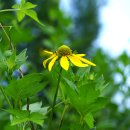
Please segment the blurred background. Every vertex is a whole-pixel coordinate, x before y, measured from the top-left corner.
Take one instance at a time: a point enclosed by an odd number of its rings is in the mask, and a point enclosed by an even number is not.
[[[37,4],[36,11],[40,20],[45,24],[45,27],[42,27],[35,22],[31,18],[26,17],[22,22],[18,23],[14,12],[8,12],[0,13],[0,22],[4,25],[11,25],[12,28],[7,29],[12,41],[18,49],[18,53],[25,48],[27,48],[28,62],[21,67],[25,73],[38,72],[43,72],[47,73],[44,69],[42,65],[43,57],[40,56],[40,49],[54,50],[61,45],[65,44],[69,46],[74,50],[80,53],[86,53],[88,58],[98,65],[92,70],[99,75],[103,75],[105,79],[106,83],[109,83],[108,87],[105,89],[104,94],[110,101],[107,105],[102,111],[95,113],[95,124],[98,130],[130,130],[130,50],[130,0],[36,0],[30,1],[34,4]],[[0,10],[5,9],[11,8],[12,5],[17,2],[20,2],[20,0],[0,0]],[[0,115],[0,126],[3,130],[7,130],[6,125],[4,124],[8,124],[8,118],[5,113],[2,112]],[[0,48],[4,50],[8,45],[6,47],[7,41],[0,28]],[[46,103],[50,99],[46,99],[46,91],[41,94],[42,101]],[[4,103],[0,93],[0,107],[2,107]],[[51,79],[50,82],[54,82]],[[3,116],[5,114],[5,120]]]

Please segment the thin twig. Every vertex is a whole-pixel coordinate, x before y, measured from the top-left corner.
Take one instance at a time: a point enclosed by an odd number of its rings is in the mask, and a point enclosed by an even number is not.
[[[19,71],[22,78],[23,78],[23,73],[21,69],[19,67]]]
[[[9,42],[11,49],[14,50],[14,47],[9,36],[1,23],[0,22],[0,26],[5,34]]]
[[[9,99],[5,93],[3,88],[2,87],[1,85],[0,88],[0,89],[5,98],[5,99],[7,102],[10,108],[13,108],[11,104]]]

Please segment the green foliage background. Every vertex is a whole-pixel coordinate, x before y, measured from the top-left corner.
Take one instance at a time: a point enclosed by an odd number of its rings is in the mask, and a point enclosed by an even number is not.
[[[91,58],[94,63],[98,66],[90,70],[97,74],[90,75],[96,79],[94,83],[88,81],[92,78],[87,76],[87,84],[93,86],[97,82],[102,81],[100,85],[104,84],[104,81],[109,84],[102,94],[109,100],[107,105],[101,110],[97,112],[94,111],[94,106],[93,101],[98,100],[104,103],[104,99],[96,98],[102,88],[98,88],[99,90],[95,91],[91,89],[91,94],[82,84],[82,89],[79,88],[79,93],[88,92],[88,96],[83,95],[79,98],[71,89],[69,86],[70,83],[74,89],[73,83],[65,79],[63,82],[68,83],[68,87],[65,88],[63,83],[61,88],[69,90],[68,95],[74,95],[70,98],[70,102],[73,102],[72,106],[76,108],[76,110],[82,112],[79,114],[83,115],[87,112],[91,112],[84,117],[87,119],[93,120],[97,130],[126,130],[130,129],[130,121],[129,123],[130,115],[130,110],[125,106],[126,99],[128,99],[130,95],[129,90],[130,92],[129,86],[127,83],[127,79],[130,74],[130,63],[129,56],[125,52],[115,59],[111,57],[100,49],[96,49],[91,45],[96,38],[100,29],[100,24],[98,18],[98,10],[103,5],[96,0],[73,0],[73,5],[74,15],[71,17],[67,17],[65,13],[59,9],[59,0],[36,0],[30,1],[38,6],[34,9],[37,13],[40,22],[36,23],[37,20],[33,20],[27,16],[23,20],[18,22],[15,11],[9,12],[0,12],[0,21],[2,25],[9,26],[13,26],[9,28],[5,28],[9,35],[13,44],[17,47],[17,51],[13,54],[9,51],[5,51],[9,48],[8,40],[0,27],[0,86],[8,86],[8,78],[4,72],[5,69],[9,68],[8,72],[11,73],[12,68],[18,69],[24,62],[23,70],[25,71],[24,74],[33,73],[30,77],[25,75],[21,82],[25,82],[25,88],[24,92],[19,93],[21,94],[16,93],[18,88],[21,83],[16,81],[15,78],[18,74],[17,71],[14,73],[14,78],[6,90],[6,93],[13,98],[17,97],[21,98],[20,94],[25,98],[29,95],[32,96],[31,103],[35,102],[42,101],[42,106],[48,107],[48,103],[52,102],[53,95],[55,88],[50,86],[56,86],[55,73],[50,74],[48,71],[43,68],[42,64],[43,56],[40,55],[40,50],[43,49],[54,50],[58,47],[64,43],[70,46],[74,50],[76,50],[80,53],[87,53],[88,57]],[[69,109],[69,114],[65,116],[63,130],[68,129],[68,123],[71,130],[89,129],[87,127],[82,128],[78,125],[73,124],[72,121],[77,122],[78,116],[77,112]],[[0,115],[0,126],[1,130],[14,130],[16,127],[10,127],[9,114],[17,113],[17,110],[5,112],[6,111],[1,110]],[[47,108],[42,109],[43,116],[34,114],[36,112],[32,110],[32,115],[30,116],[26,112],[23,121],[33,121],[40,125],[42,124],[40,119],[44,117],[46,121],[46,119],[44,114]],[[0,0],[0,10],[6,9],[10,9],[16,2],[13,0]],[[125,96],[122,102],[119,106],[112,100],[114,95],[118,92],[122,93]],[[39,86],[35,92],[35,94],[44,87],[44,91],[39,92],[36,97],[33,97],[33,90],[29,93],[25,93],[26,88],[31,89],[30,87],[37,84]],[[90,106],[91,108],[85,109],[88,107],[80,108],[80,107],[84,98],[91,99],[92,103]],[[0,109],[6,109],[7,105],[1,92],[0,95]],[[122,80],[119,82],[115,82],[114,75],[120,74]],[[62,108],[59,108],[56,113],[56,117],[60,116],[62,112]],[[16,91],[12,91],[13,84],[17,84],[17,88]],[[80,76],[83,72],[78,72],[76,77],[83,79]],[[32,84],[28,84],[27,80],[33,80]],[[5,68],[5,59],[7,59],[7,65]],[[37,72],[44,73],[44,77],[42,74],[37,74]],[[118,111],[121,106],[123,109],[122,111]],[[92,111],[94,114],[94,120],[91,114]],[[55,125],[57,125],[57,120],[55,120]],[[43,22],[44,26],[39,25]],[[27,48],[27,52],[23,49]],[[43,83],[40,81],[48,81]],[[34,120],[38,117],[38,121]],[[89,123],[93,128],[93,124]],[[73,80],[73,73],[71,76]],[[104,79],[100,76],[103,75]],[[20,118],[20,114],[17,120]],[[63,75],[67,75],[66,73]],[[12,123],[16,123],[15,121]],[[24,56],[27,55],[28,57]],[[23,113],[22,111],[19,112]]]

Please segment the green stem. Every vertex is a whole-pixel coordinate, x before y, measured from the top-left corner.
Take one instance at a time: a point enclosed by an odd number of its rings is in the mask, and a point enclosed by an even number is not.
[[[54,107],[55,108],[64,103],[65,102],[61,102],[57,103]],[[47,114],[51,112],[52,110],[52,108],[50,108],[47,113]]]
[[[62,68],[60,68],[60,72],[59,75],[56,89],[53,101],[51,114],[50,115],[50,119],[48,125],[48,130],[51,130],[51,125],[53,117],[55,105],[56,104],[56,100],[58,92],[60,82],[61,78]]]
[[[27,107],[26,108],[29,113],[30,111],[29,107],[30,103],[30,100],[28,96],[26,101],[27,103]],[[29,121],[30,126],[31,130],[35,130],[35,126],[34,126],[33,122]],[[23,73],[21,69],[19,69],[22,79],[24,77]]]
[[[80,120],[80,124],[83,125],[83,116],[81,114]]]
[[[9,26],[3,25],[4,29],[5,27],[10,28],[13,26]]]
[[[30,111],[29,109],[30,101],[29,97],[27,97],[27,98],[27,108],[26,106],[27,111],[31,112]]]
[[[21,9],[3,9],[5,10],[0,10],[0,14],[2,12],[4,12],[17,11]]]
[[[27,98],[27,109],[26,107],[27,111],[31,112],[30,111],[29,107],[30,103],[30,100],[28,96]],[[31,130],[35,130],[35,126],[34,126],[33,122],[29,121],[30,126]]]
[[[67,109],[68,109],[68,105],[65,105],[61,118],[59,125],[59,126],[58,130],[60,130],[63,123],[64,116]]]
[[[0,89],[2,93],[5,98],[5,99],[8,104],[10,108],[13,108],[9,100],[9,99],[5,93],[3,88],[2,87],[1,85],[0,88]]]

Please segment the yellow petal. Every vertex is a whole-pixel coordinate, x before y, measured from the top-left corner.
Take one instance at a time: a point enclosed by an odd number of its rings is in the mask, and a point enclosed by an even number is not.
[[[74,54],[77,56],[83,57],[87,55],[85,54]]]
[[[78,58],[83,62],[88,64],[89,65],[95,66],[97,65],[88,60],[84,58],[80,57]]]
[[[62,56],[60,62],[61,67],[67,71],[69,67],[69,62],[67,57],[66,56]]]
[[[88,65],[89,64],[85,64],[80,61],[78,57],[77,58],[74,54],[70,56],[68,56],[68,57],[72,63],[76,66],[81,67],[87,67]]]
[[[48,69],[50,72],[55,62],[58,58],[57,54],[50,62],[48,66]]]
[[[56,54],[53,54],[52,56],[47,59],[43,61],[43,65],[45,69],[46,68],[46,64],[48,61],[56,56]]]
[[[51,55],[53,54],[53,52],[45,50],[43,50],[43,53]]]

